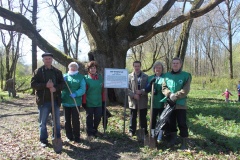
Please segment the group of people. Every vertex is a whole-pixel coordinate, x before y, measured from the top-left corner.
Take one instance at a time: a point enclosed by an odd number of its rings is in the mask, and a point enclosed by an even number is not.
[[[79,113],[81,104],[86,111],[86,129],[88,137],[97,136],[98,132],[98,127],[102,117],[105,103],[104,91],[103,86],[103,79],[101,75],[97,74],[97,70],[98,64],[94,61],[92,61],[87,64],[86,68],[88,72],[86,75],[83,75],[78,72],[79,65],[75,62],[71,62],[68,66],[68,72],[64,74],[59,70],[52,66],[53,56],[51,53],[43,53],[42,57],[44,65],[35,71],[31,80],[31,86],[36,92],[36,102],[38,106],[39,116],[40,143],[42,147],[46,147],[48,144],[48,135],[46,126],[49,114],[52,113],[52,101],[54,101],[54,108],[56,125],[56,129],[57,133],[52,135],[53,138],[61,138],[60,129],[60,106],[62,105],[64,110],[65,124],[65,129],[67,141],[71,141],[80,142],[80,124]],[[53,94],[53,99],[51,99],[51,94]]]
[[[68,72],[64,74],[59,70],[52,66],[53,56],[51,53],[44,53],[42,56],[44,65],[39,68],[35,71],[31,80],[31,86],[36,92],[36,102],[38,106],[39,117],[40,142],[42,147],[46,147],[48,144],[48,135],[46,126],[49,114],[52,113],[52,101],[54,101],[54,108],[57,132],[55,136],[53,132],[52,138],[53,137],[61,138],[60,129],[60,107],[62,104],[64,111],[66,136],[68,141],[80,142],[80,127],[79,114],[80,106],[82,105],[86,112],[86,129],[88,137],[93,137],[98,135],[98,127],[104,112],[105,104],[103,77],[97,73],[98,66],[95,61],[91,61],[87,64],[86,68],[88,72],[85,76],[78,72],[79,67],[76,62],[71,62],[68,66]],[[177,135],[177,124],[180,131],[180,136],[182,139],[182,148],[186,150],[186,139],[188,136],[188,128],[186,122],[186,111],[187,107],[186,100],[190,89],[191,77],[189,73],[182,71],[182,62],[180,58],[174,58],[172,61],[172,71],[164,74],[164,68],[162,62],[156,62],[153,66],[154,75],[149,76],[142,72],[141,67],[141,62],[137,61],[133,62],[133,72],[129,74],[129,87],[127,91],[130,111],[130,119],[129,132],[133,137],[136,133],[137,126],[136,128],[138,109],[139,113],[140,126],[144,131],[146,135],[148,134],[147,119],[148,94],[151,90],[152,83],[154,86],[154,97],[152,117],[152,129],[155,129],[158,117],[164,109],[165,103],[160,101],[165,97],[167,97],[167,104],[177,107],[170,116],[168,123],[164,129],[166,133],[170,136],[170,143],[173,147],[175,143]],[[53,99],[51,98],[51,94],[53,94]],[[111,116],[109,112],[107,116]]]
[[[182,142],[181,149],[186,149],[186,139],[188,136],[188,129],[186,121],[187,117],[186,113],[187,105],[186,103],[187,95],[190,91],[191,75],[192,74],[182,71],[182,60],[179,58],[173,58],[171,65],[172,65],[172,69],[170,72],[164,73],[164,68],[162,62],[157,62],[153,65],[153,69],[154,75],[149,76],[141,71],[141,62],[137,61],[133,62],[133,72],[129,76],[129,81],[128,96],[130,112],[131,112],[129,130],[130,136],[135,136],[137,127],[136,125],[137,119],[137,114],[138,108],[140,111],[139,117],[140,125],[141,129],[144,129],[145,135],[149,134],[147,128],[147,117],[148,94],[151,90],[152,83],[154,85],[153,105],[152,120],[152,126],[151,130],[155,129],[158,117],[160,116],[164,109],[165,104],[169,104],[171,107],[175,106],[175,108],[171,114],[166,125],[165,124],[164,130],[169,138],[168,146],[171,147],[175,145],[177,136],[177,124],[180,131],[179,135],[181,136]],[[161,100],[165,98],[167,99],[167,103]]]

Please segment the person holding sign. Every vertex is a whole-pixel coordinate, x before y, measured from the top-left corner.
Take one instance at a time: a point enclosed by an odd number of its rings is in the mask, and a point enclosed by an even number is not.
[[[133,62],[133,72],[129,74],[128,78],[129,84],[128,93],[127,91],[129,105],[130,111],[131,113],[129,131],[130,135],[133,136],[136,134],[136,120],[137,118],[138,108],[140,112],[138,115],[139,115],[140,125],[141,129],[144,129],[145,134],[148,134],[147,127],[147,121],[146,117],[147,113],[147,109],[148,99],[147,92],[145,92],[145,88],[147,84],[148,79],[148,75],[147,75],[141,71],[141,63],[140,61],[137,61]]]
[[[148,84],[146,88],[145,87],[145,91],[149,93],[151,91],[151,87],[154,82],[154,90],[153,107],[153,111],[151,117],[152,115],[152,126],[151,131],[154,135],[154,130],[156,125],[157,117],[159,117],[164,109],[164,102],[160,102],[165,96],[163,95],[162,90],[162,84],[164,80],[164,76],[163,71],[164,70],[163,65],[161,62],[158,61],[154,63],[153,68],[154,75],[148,77]],[[159,137],[158,141],[161,141],[162,133],[162,131],[158,133],[161,134],[157,137]]]
[[[102,114],[102,107],[105,106],[105,98],[103,81],[103,77],[99,74],[97,72],[97,66],[98,66],[96,61],[90,61],[86,66],[88,73],[85,77],[86,85],[86,93],[83,95],[82,104],[86,111],[86,119],[87,135],[91,140],[92,136],[96,136],[98,132],[98,127],[101,120]]]

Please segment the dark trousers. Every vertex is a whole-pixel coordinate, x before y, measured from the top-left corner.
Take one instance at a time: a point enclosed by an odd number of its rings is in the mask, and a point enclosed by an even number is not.
[[[164,109],[163,107],[161,108],[153,108],[152,117],[152,125],[151,129],[155,129],[157,120],[160,116]]]
[[[188,137],[188,128],[186,122],[186,110],[184,109],[177,109],[173,110],[173,111],[170,116],[169,122],[170,132],[177,132],[177,125],[178,123],[178,127],[180,131],[180,136],[183,137]]]
[[[240,95],[238,95],[238,102],[240,102]]]
[[[98,131],[98,127],[101,120],[102,114],[102,107],[86,107],[86,120],[87,132],[88,136],[94,136]]]
[[[80,138],[80,127],[79,114],[76,108],[77,107],[64,107],[65,124],[65,129],[67,138],[72,140],[73,138],[78,139]],[[80,110],[80,108],[78,105],[78,110]]]
[[[131,114],[130,121],[129,131],[133,133],[134,135],[136,131],[137,115],[138,109],[130,109]],[[148,133],[147,128],[147,121],[146,117],[147,113],[147,108],[145,109],[140,109],[140,127],[145,129],[145,134],[147,134]]]

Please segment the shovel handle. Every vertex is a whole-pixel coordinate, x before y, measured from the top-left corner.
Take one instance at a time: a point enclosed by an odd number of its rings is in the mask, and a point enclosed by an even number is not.
[[[150,113],[150,122],[149,129],[150,131],[149,138],[151,138],[151,133],[152,125],[152,121],[153,107],[154,93],[154,83],[152,83],[151,92],[151,100]]]
[[[54,126],[54,137],[55,139],[57,134],[56,127],[56,122],[55,115],[54,102],[53,92],[50,91],[51,95],[51,101],[52,111],[52,115]]]

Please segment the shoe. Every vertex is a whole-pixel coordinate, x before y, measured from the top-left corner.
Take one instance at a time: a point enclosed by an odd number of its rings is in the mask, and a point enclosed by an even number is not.
[[[74,141],[73,140],[73,138],[66,138],[66,142]]]
[[[188,149],[187,146],[187,138],[183,138],[182,136],[181,140],[182,140],[181,144],[181,148],[179,149],[184,150]]]
[[[135,133],[131,132],[129,132],[130,137],[134,137],[135,135]]]
[[[175,145],[177,137],[177,133],[175,132],[171,132],[170,135],[170,140],[168,144],[167,145],[168,148],[173,147]]]
[[[43,148],[47,147],[48,143],[46,143],[40,142],[40,146]]]

